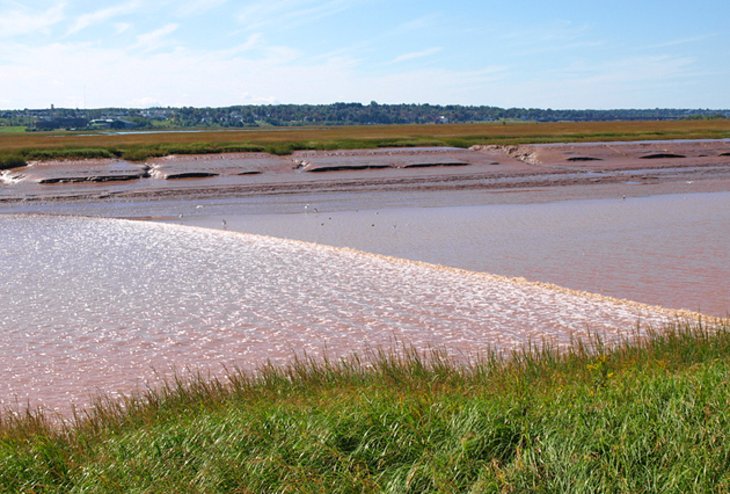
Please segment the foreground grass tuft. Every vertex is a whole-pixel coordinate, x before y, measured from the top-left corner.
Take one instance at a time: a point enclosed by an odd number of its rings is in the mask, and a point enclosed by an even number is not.
[[[227,380],[173,379],[158,389],[118,402],[100,401],[95,408],[58,427],[41,414],[6,415],[0,427],[0,488],[8,492],[541,492],[729,492],[730,482],[730,322],[709,325],[679,323],[646,339],[629,342],[608,351],[599,344],[574,346],[568,353],[548,349],[518,352],[505,359],[492,354],[471,365],[460,365],[439,352],[424,354],[407,349],[397,353],[378,352],[337,362],[300,360],[285,368],[266,367],[255,376],[233,370]]]

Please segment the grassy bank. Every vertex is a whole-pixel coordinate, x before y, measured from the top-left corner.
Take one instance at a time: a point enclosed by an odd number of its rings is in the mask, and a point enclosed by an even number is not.
[[[535,123],[361,126],[317,128],[280,128],[261,130],[216,131],[177,133],[150,133],[127,135],[93,135],[73,133],[50,133],[0,134],[0,168],[17,165],[18,160],[112,157],[139,160],[172,154],[211,153],[246,151],[261,151],[277,154],[288,154],[296,150],[349,149],[402,146],[445,146],[468,147],[475,144],[504,144],[663,139],[730,138],[730,120],[711,120],[703,121],[685,120],[678,121]]]
[[[26,132],[26,127],[24,126],[0,126],[0,133],[17,134]]]
[[[458,366],[438,354],[425,356],[410,352],[404,357],[380,354],[371,368],[355,359],[335,364],[300,362],[286,369],[264,369],[257,379],[237,372],[228,384],[200,379],[188,384],[177,383],[128,401],[122,406],[103,404],[61,431],[36,414],[6,419],[0,426],[0,488],[8,492],[633,492],[729,492],[730,484],[730,326],[727,322],[709,327],[680,323],[658,336],[608,351],[577,346],[570,352],[521,353],[506,361],[490,357],[472,366]]]

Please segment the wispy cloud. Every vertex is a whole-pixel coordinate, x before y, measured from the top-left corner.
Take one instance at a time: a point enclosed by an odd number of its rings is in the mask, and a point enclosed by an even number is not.
[[[137,36],[136,41],[135,48],[141,48],[147,51],[149,51],[157,49],[164,45],[165,38],[176,31],[179,27],[179,25],[175,23],[170,23],[157,29]]]
[[[249,4],[238,12],[238,22],[249,30],[257,30],[274,24],[289,27],[299,26],[309,24],[323,18],[331,16],[346,10],[355,4],[357,0],[328,0],[324,1],[308,0],[281,0],[274,2],[267,0],[259,0]]]
[[[114,26],[115,30],[117,34],[122,34],[130,29],[133,26],[129,23],[121,22],[119,23],[115,23]]]
[[[15,4],[14,8],[6,10],[4,5],[0,4],[0,38],[9,38],[42,32],[46,32],[52,27],[63,21],[65,17],[66,1],[53,3],[50,7],[33,10],[21,5]]]
[[[139,0],[134,0],[124,3],[87,13],[80,15],[68,30],[66,35],[72,35],[90,27],[92,27],[117,17],[130,14],[134,12],[139,8],[140,4]]]
[[[252,33],[244,42],[222,50],[218,50],[217,52],[220,56],[227,57],[231,57],[236,56],[249,51],[261,45],[262,39],[262,35],[259,33]]]
[[[547,25],[507,30],[498,36],[503,51],[508,52],[514,57],[525,57],[536,56],[548,53],[567,52],[572,52],[589,49],[593,49],[605,46],[605,41],[595,38],[594,32],[588,25],[562,21]]]
[[[179,15],[186,16],[190,16],[199,15],[215,9],[227,3],[228,0],[186,0],[178,7],[177,12]]]
[[[693,76],[694,59],[688,57],[660,55],[662,56],[631,57],[609,60],[593,63],[584,63],[574,64],[550,75],[556,78],[562,78],[564,82],[581,83],[586,85],[597,84],[633,84],[650,81],[659,82],[675,82],[679,79]]]
[[[517,46],[522,45],[531,46],[536,43],[565,42],[569,42],[584,38],[584,37],[592,32],[591,28],[586,24],[582,24],[569,21],[554,21],[533,25],[523,25],[515,26],[499,31],[499,38],[507,41],[511,41]]]
[[[546,72],[530,74],[518,80],[511,79],[508,85],[500,85],[494,88],[495,94],[500,94],[502,99],[498,103],[504,106],[527,106],[561,108],[609,108],[686,107],[713,106],[699,103],[707,96],[696,90],[702,86],[696,70],[696,63],[691,57],[671,56],[646,56],[642,57],[628,57],[603,60],[575,62]]]
[[[399,63],[428,57],[434,55],[443,51],[443,47],[434,47],[426,49],[402,54],[396,57],[392,61],[392,63]]]
[[[430,13],[404,22],[395,28],[395,32],[407,32],[430,28],[438,25],[443,22],[442,16],[437,13]]]
[[[642,4],[625,8],[627,15],[602,18],[576,8],[567,0],[559,0],[549,6],[531,6],[529,16],[520,2],[503,2],[486,16],[475,16],[472,2],[452,2],[448,8],[437,2],[408,2],[408,8],[388,8],[386,0],[238,0],[0,0],[0,106],[17,107],[54,104],[80,105],[85,86],[88,105],[163,104],[223,105],[246,101],[315,102],[340,101],[410,101],[546,107],[684,106],[727,107],[728,96],[722,85],[728,76],[726,45],[730,35],[705,23],[698,13],[688,10],[686,19],[668,16],[662,32],[642,29],[652,10]]]
[[[320,60],[299,56],[291,61],[286,48],[271,49],[255,36],[243,41],[238,50],[211,51],[203,48],[179,48],[173,51],[143,51],[119,47],[105,47],[95,43],[56,43],[46,46],[24,46],[10,43],[7,59],[3,61],[0,95],[11,102],[4,105],[18,108],[38,106],[38,94],[44,94],[44,101],[72,107],[83,104],[82,91],[86,87],[86,101],[89,106],[132,106],[166,105],[223,106],[248,102],[272,102],[321,103],[337,101],[420,102],[439,103],[490,104],[501,106],[571,108],[645,107],[665,106],[686,107],[723,107],[696,75],[697,64],[687,57],[636,57],[573,63],[544,73],[526,74],[509,65],[491,65],[459,70],[436,66],[413,68],[405,64],[397,70],[375,73],[360,65],[348,65],[332,59]]]
[[[696,36],[686,37],[679,38],[659,43],[644,46],[645,49],[654,49],[672,47],[680,46],[699,42],[719,36],[719,33],[709,33],[705,34]]]

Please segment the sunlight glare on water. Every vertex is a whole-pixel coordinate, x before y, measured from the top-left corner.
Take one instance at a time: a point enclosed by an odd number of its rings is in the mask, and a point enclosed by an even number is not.
[[[193,368],[220,372],[224,364],[252,368],[268,361],[284,362],[296,353],[337,356],[379,345],[391,346],[395,340],[421,347],[446,347],[453,355],[473,355],[489,346],[505,349],[544,338],[564,343],[591,330],[614,335],[632,330],[639,321],[656,325],[673,317],[660,309],[500,277],[373,255],[356,251],[274,238],[169,225],[118,220],[33,216],[0,216],[0,263],[2,267],[0,330],[0,406],[41,405],[64,411],[72,401],[82,405],[96,392],[129,391],[175,369]]]

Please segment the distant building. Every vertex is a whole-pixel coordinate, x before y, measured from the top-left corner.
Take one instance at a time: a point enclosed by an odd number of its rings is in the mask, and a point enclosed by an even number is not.
[[[78,117],[60,117],[56,118],[42,118],[36,121],[34,126],[37,130],[46,131],[61,129],[73,130],[87,127],[89,121],[87,119]]]
[[[136,123],[125,119],[115,118],[101,118],[97,119],[94,119],[89,122],[89,127],[93,129],[129,129],[137,127]]]

